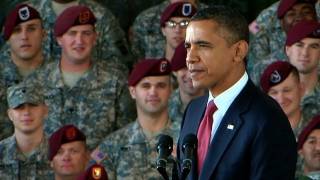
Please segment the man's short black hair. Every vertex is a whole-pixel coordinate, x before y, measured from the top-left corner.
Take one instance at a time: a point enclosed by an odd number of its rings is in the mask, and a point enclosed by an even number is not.
[[[244,16],[239,13],[238,11],[227,6],[218,5],[214,5],[207,8],[200,10],[191,18],[191,23],[192,21],[205,20],[211,20],[217,23],[219,28],[218,30],[226,41],[231,45],[241,40],[243,40],[247,42],[249,42],[249,33],[248,24]]]

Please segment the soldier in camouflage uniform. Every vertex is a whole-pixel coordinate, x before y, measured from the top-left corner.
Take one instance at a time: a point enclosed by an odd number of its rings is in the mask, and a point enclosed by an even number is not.
[[[300,83],[298,70],[292,65],[288,62],[284,61],[276,61],[268,66],[263,73],[261,79],[260,83],[262,90],[278,102],[284,112],[287,116],[294,133],[297,138],[301,131],[309,122],[312,116],[306,113],[310,113],[302,110],[304,110],[300,105],[301,100],[302,88]],[[316,109],[319,113],[320,113],[320,109]]]
[[[160,23],[162,32],[165,37],[166,42],[165,46],[164,57],[170,61],[171,61],[173,55],[176,47],[182,42],[184,41],[186,32],[186,28],[190,19],[196,12],[196,7],[191,4],[192,3],[184,2],[177,2],[175,3],[171,3],[164,11],[161,16]]]
[[[132,111],[130,104],[131,100],[126,85],[126,72],[121,72],[115,63],[103,61],[98,61],[90,56],[98,35],[93,28],[96,20],[91,10],[85,6],[74,6],[67,9],[58,17],[54,31],[56,37],[62,48],[61,60],[49,64],[43,69],[35,75],[27,80],[29,83],[40,82],[44,89],[47,103],[50,108],[48,121],[46,121],[45,128],[46,133],[51,134],[65,124],[74,124],[87,135],[87,143],[90,149],[95,148],[105,136],[120,127],[126,125],[129,121],[129,117],[134,116],[134,111]]]
[[[267,27],[259,25],[260,21],[258,17],[257,23],[259,27],[259,31],[255,34],[253,38],[250,38],[250,47],[248,57],[248,61],[247,68],[249,73],[254,70],[253,68],[255,64],[265,59],[285,59],[285,53],[283,49],[285,42],[286,34],[291,27],[297,22],[303,19],[310,20],[316,20],[317,18],[316,12],[314,6],[316,0],[310,1],[299,1],[297,0],[293,3],[289,3],[288,0],[282,0],[279,5],[275,4],[272,6],[278,6],[277,13],[277,17],[272,16],[266,20],[266,24],[271,24]],[[263,16],[260,17],[265,20]]]
[[[171,60],[171,64],[173,72],[178,82],[178,87],[171,95],[169,102],[169,115],[171,120],[181,123],[185,109],[190,101],[195,98],[204,95],[204,89],[199,88],[195,88],[192,83],[192,80],[186,66],[186,58],[187,52],[183,41],[176,49],[172,59]]]
[[[48,113],[48,109],[44,102],[44,97],[41,88],[38,86],[28,86],[25,84],[13,85],[8,90],[8,103],[9,107],[8,114],[15,127],[14,135],[5,139],[0,142],[0,178],[3,180],[17,180],[24,179],[29,180],[44,179],[42,180],[52,179],[53,174],[47,157],[48,149],[47,139],[43,130],[43,124]]]
[[[175,145],[178,137],[180,123],[171,123],[168,113],[168,102],[171,90],[170,79],[170,69],[169,62],[164,59],[144,59],[136,65],[131,74],[128,81],[131,95],[134,100],[135,98],[138,116],[136,121],[117,131],[108,136],[104,140],[90,156],[98,163],[102,163],[108,172],[109,179],[162,179],[155,166],[157,156],[156,145],[161,134],[166,134],[172,137]]]
[[[42,42],[45,37],[45,31],[42,26],[41,18],[38,12],[33,8],[25,4],[18,4],[8,15],[5,23],[4,34],[4,38],[9,46],[8,50],[1,51],[0,56],[1,61],[0,62],[0,77],[5,89],[15,84],[19,83],[39,69],[44,66],[47,61],[45,61],[42,52]],[[1,118],[5,122],[0,125],[4,127],[0,134],[0,140],[12,134],[12,125],[7,118],[6,111],[1,111]],[[6,104],[5,93],[0,104],[4,105],[4,109],[7,109]]]
[[[54,170],[54,174],[55,180],[74,180],[83,173],[84,173],[88,164],[89,160],[89,153],[86,144],[86,136],[75,126],[70,124],[62,127],[52,134],[49,140],[49,151],[48,155],[52,169]]]
[[[97,19],[97,24],[96,22],[95,28],[99,36],[96,43],[96,46],[93,52],[96,59],[109,61],[114,60],[126,64],[131,63],[131,56],[128,50],[128,47],[124,32],[121,29],[118,22],[114,16],[109,9],[105,8],[92,0],[29,0],[28,2],[36,8],[40,13],[43,19],[45,29],[48,30],[48,37],[44,47],[45,53],[51,55],[53,59],[58,59],[61,54],[61,49],[57,43],[54,36],[53,31],[55,21],[57,17],[62,11],[68,7],[75,5],[84,5],[90,8],[94,13]]]
[[[161,15],[165,9],[169,4],[174,2],[178,2],[178,0],[166,0],[160,4],[152,7],[140,13],[135,20],[132,27],[132,35],[131,48],[132,52],[136,59],[147,58],[160,58],[165,57],[165,47],[166,41],[161,31],[161,27],[160,23]],[[194,0],[189,0],[187,1],[195,5],[200,8],[206,7],[206,5],[198,3],[198,1]]]
[[[319,112],[320,106],[320,88],[319,73],[320,51],[320,24],[316,21],[302,21],[298,23],[288,32],[286,44],[286,54],[288,57],[290,63],[298,69],[300,81],[302,85],[303,90],[302,95],[303,97],[302,102],[302,106],[305,111],[309,111],[309,118],[311,118]]]
[[[316,115],[318,116],[313,117],[311,122],[305,127],[299,136],[298,143],[298,151],[299,157],[301,160],[301,166],[300,168],[298,164],[296,175],[298,180],[308,179],[315,180],[319,180],[320,178],[320,161],[319,157],[320,151],[320,115]]]

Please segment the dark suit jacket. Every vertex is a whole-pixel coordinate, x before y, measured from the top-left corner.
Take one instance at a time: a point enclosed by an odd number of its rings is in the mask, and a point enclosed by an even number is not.
[[[288,120],[278,104],[267,95],[263,93],[249,80],[243,89],[231,105],[224,116],[210,145],[204,163],[203,168],[198,177],[197,168],[197,158],[196,151],[192,164],[192,169],[187,179],[193,179],[236,180],[242,179],[247,180],[253,179],[256,180],[268,179],[266,180],[293,180],[294,176],[297,157],[296,142]],[[182,162],[184,155],[182,151],[182,141],[186,135],[191,133],[197,135],[197,131],[205,111],[208,95],[207,95],[194,100],[188,105],[183,118],[177,152],[179,162]]]

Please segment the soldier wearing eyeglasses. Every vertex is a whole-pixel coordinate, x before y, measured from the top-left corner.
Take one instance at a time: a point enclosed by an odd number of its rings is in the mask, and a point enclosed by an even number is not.
[[[156,10],[156,9],[161,7],[154,7],[147,10],[140,14],[136,19],[133,25],[132,32],[133,36],[131,46],[132,52],[136,57],[137,59],[146,58],[161,58],[166,57],[169,61],[173,55],[175,49],[180,42],[184,41],[185,33],[185,29],[191,16],[195,14],[196,10],[196,3],[190,0],[191,1],[178,1],[169,3],[165,0],[166,5],[160,5],[164,8]]]

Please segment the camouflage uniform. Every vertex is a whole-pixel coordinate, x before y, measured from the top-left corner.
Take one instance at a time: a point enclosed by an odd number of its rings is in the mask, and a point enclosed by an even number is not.
[[[36,82],[40,82],[44,90],[46,103],[49,107],[49,114],[48,119],[45,123],[45,130],[49,135],[64,125],[68,124],[72,124],[78,127],[86,136],[89,149],[95,148],[106,135],[119,128],[127,124],[129,118],[135,115],[130,104],[133,102],[129,95],[126,83],[126,77],[123,72],[119,71],[117,65],[110,62],[102,61],[93,61],[91,66],[83,76],[78,81],[74,87],[70,88],[64,84],[59,62],[57,61],[49,64],[33,77],[29,78],[27,82],[31,83]]]
[[[100,3],[105,7],[106,7],[112,11],[112,12],[119,21],[120,25],[126,33],[128,30],[132,24],[132,23],[137,15],[144,10],[150,7],[158,4],[164,1],[162,0],[147,0],[149,1],[141,0],[134,0],[136,1],[128,0],[116,0],[118,1],[110,0],[94,0],[99,3]]]
[[[44,140],[38,147],[29,157],[25,157],[18,149],[15,136],[12,136],[6,139],[5,139],[0,142],[0,176],[2,180],[18,180],[22,179],[27,180],[44,180],[53,179],[53,172],[50,167],[48,159],[48,145],[47,140],[44,136]]]
[[[133,24],[133,35],[131,47],[132,52],[138,59],[145,58],[160,58],[165,57],[165,49],[166,41],[161,31],[160,19],[162,13],[171,1],[167,0],[160,4],[152,7],[144,11],[138,15]],[[203,4],[200,4],[201,9],[207,6]]]
[[[169,114],[170,120],[171,118],[173,122],[177,122],[181,123],[182,121],[183,115],[186,107],[184,106],[183,105],[180,95],[179,88],[177,88],[171,95],[171,96],[169,100]]]
[[[3,111],[1,108],[0,121],[0,126],[1,126],[5,127],[1,130],[0,136],[0,140],[13,134],[13,126],[10,120],[8,119],[7,114],[7,109],[8,109],[7,105],[6,94],[5,92],[7,88],[12,86],[18,84],[24,80],[24,78],[19,72],[17,67],[13,62],[11,59],[9,50],[5,50],[0,53],[0,60],[1,58],[0,65],[0,82],[1,80],[3,84],[4,92],[3,97],[1,97],[1,104],[0,106],[3,106]],[[44,67],[47,61],[43,61],[45,62],[39,67],[34,71],[36,71]],[[31,74],[28,76],[32,76]]]
[[[318,83],[314,90],[307,95],[302,98],[301,105],[302,109],[304,113],[304,117],[309,121],[316,115],[320,113],[320,84],[318,81]]]
[[[97,149],[102,165],[107,169],[108,175],[110,179],[135,179],[140,180],[147,179],[151,180],[156,179],[163,179],[157,170],[155,165],[157,156],[156,147],[159,138],[159,134],[152,136],[154,137],[147,138],[143,130],[138,121],[132,123],[108,136],[98,147]],[[175,145],[178,139],[179,127],[176,123],[169,123],[167,127],[159,133],[170,135],[169,136],[173,137],[174,143]],[[169,171],[166,172],[170,173]]]
[[[284,50],[286,38],[286,35],[281,26],[280,21],[277,16],[277,12],[279,1],[262,11],[256,19],[256,22],[259,28],[259,30],[256,35],[250,37],[250,45],[248,57],[248,63],[247,68],[250,74],[253,70],[254,65],[264,59],[283,59],[287,57]],[[315,6],[318,17],[319,19],[320,13],[320,2],[318,1]]]
[[[0,140],[1,140],[9,136],[13,133],[13,126],[11,122],[7,117],[7,113],[6,98],[6,89],[4,85],[3,79],[0,76],[0,130],[1,128],[0,135]],[[2,69],[1,66],[0,68]]]
[[[125,64],[130,63],[130,55],[128,51],[128,46],[123,32],[113,14],[107,9],[103,7],[97,3],[91,0],[79,0],[79,5],[84,5],[90,8],[97,18],[97,22],[95,28],[99,35],[96,44],[94,52],[94,58],[101,60],[108,60],[115,59]],[[61,52],[61,48],[57,43],[53,34],[53,29],[55,21],[57,16],[54,11],[52,7],[51,0],[29,0],[28,2],[36,8],[40,13],[44,23],[44,27],[48,32],[46,43],[44,47],[45,54],[50,54],[53,59],[59,59]]]

